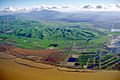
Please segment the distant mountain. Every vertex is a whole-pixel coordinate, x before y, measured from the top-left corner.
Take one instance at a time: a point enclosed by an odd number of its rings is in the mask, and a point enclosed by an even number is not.
[[[43,10],[39,11],[33,11],[29,13],[27,13],[24,15],[31,17],[31,18],[42,19],[57,19],[63,17],[64,14],[60,12],[56,11],[48,10]]]
[[[24,12],[22,13],[17,13],[9,12],[5,14],[8,15],[12,15],[20,18],[31,19],[39,21],[43,20],[48,21],[53,21],[68,22],[87,22],[91,24],[96,27],[110,28],[119,28],[120,26],[119,27],[120,23],[120,15],[119,17],[120,12],[114,12],[116,11],[111,12],[96,11],[87,11],[73,12],[75,13],[69,12],[62,12],[50,10],[42,9],[44,10],[37,11],[33,11],[25,13]],[[4,16],[5,15],[4,13],[6,12],[3,12]]]
[[[69,13],[65,13],[51,10],[42,10],[38,11],[33,11],[26,13],[17,13],[16,16],[22,18],[20,17],[28,19],[41,20],[58,20],[62,18],[65,18],[68,14]]]

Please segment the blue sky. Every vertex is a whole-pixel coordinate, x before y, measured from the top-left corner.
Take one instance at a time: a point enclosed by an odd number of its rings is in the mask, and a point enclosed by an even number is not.
[[[0,7],[1,9],[7,7],[11,6],[16,7],[31,7],[31,6],[43,4],[48,5],[60,5],[58,6],[63,5],[69,5],[67,4],[72,5],[76,5],[91,4],[116,4],[120,3],[120,0],[0,0]]]

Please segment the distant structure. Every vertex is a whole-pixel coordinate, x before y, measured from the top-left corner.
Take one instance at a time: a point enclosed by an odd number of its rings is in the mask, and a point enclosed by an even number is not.
[[[111,32],[120,32],[120,29],[111,29]]]

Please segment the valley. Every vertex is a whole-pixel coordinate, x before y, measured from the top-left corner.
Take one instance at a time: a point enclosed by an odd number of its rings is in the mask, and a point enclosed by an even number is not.
[[[114,43],[119,45],[119,32],[112,32],[111,29],[112,29],[114,25],[110,25],[112,21],[112,23],[116,24],[115,28],[119,28],[119,18],[118,16],[116,20],[116,16],[110,16],[116,13],[117,17],[118,12],[109,13],[105,12],[99,12],[101,13],[95,12],[96,13],[90,12],[90,18],[86,12],[74,13],[63,13],[55,11],[46,10],[43,10],[39,11],[34,11],[27,13],[20,13],[9,15],[4,15],[0,16],[0,60],[1,64],[0,65],[0,69],[3,80],[9,80],[9,78],[13,79],[14,80],[18,78],[21,80],[27,79],[31,80],[38,79],[42,79],[47,80],[50,78],[44,77],[42,75],[50,76],[54,80],[57,78],[60,78],[57,80],[65,79],[69,79],[74,80],[75,76],[76,77],[80,78],[81,77],[85,80],[91,80],[96,79],[98,80],[102,78],[104,80],[119,80],[120,68],[120,52],[119,54],[120,47],[113,44],[116,39],[118,40]],[[13,78],[13,73],[18,72],[18,74],[15,74],[17,78]],[[25,70],[29,72],[21,72],[21,70]],[[56,74],[56,78],[52,75]],[[23,78],[19,77],[19,75],[23,76]],[[7,69],[11,71],[10,72],[7,71]],[[32,75],[29,78],[28,75]],[[64,75],[61,78],[60,75]],[[85,76],[90,76],[86,78]],[[12,69],[12,68],[12,67],[16,69]],[[4,77],[7,76],[7,78]],[[109,20],[111,21],[106,21]],[[29,73],[32,72],[34,73]],[[40,77],[39,74],[41,75]],[[96,77],[93,76],[95,75]]]

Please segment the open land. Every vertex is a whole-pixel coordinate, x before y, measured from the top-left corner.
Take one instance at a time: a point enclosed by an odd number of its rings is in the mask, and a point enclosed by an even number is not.
[[[9,59],[11,60],[5,59],[0,59],[0,80],[28,80],[26,79],[33,80],[119,80],[120,78],[120,72],[118,71],[101,71],[93,73],[77,72],[66,72],[58,71],[56,68],[47,70],[43,69],[38,69],[25,66],[17,64],[14,61],[14,59]],[[52,66],[39,63],[40,65],[38,66],[43,67],[52,67]],[[11,54],[10,56],[8,53],[7,58],[8,56],[9,55],[11,58]],[[35,62],[30,63],[32,64]]]

